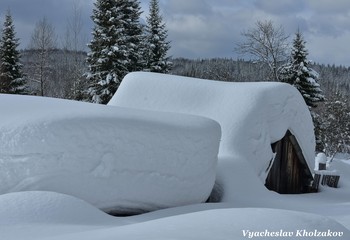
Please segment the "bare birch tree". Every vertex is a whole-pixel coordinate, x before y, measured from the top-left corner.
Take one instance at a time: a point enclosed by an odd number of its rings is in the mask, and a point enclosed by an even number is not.
[[[66,72],[67,82],[65,88],[66,95],[65,98],[81,100],[82,96],[81,95],[85,87],[84,82],[83,73],[86,71],[85,62],[86,57],[84,51],[86,47],[87,39],[83,34],[83,28],[82,11],[81,7],[80,0],[74,0],[72,4],[71,12],[71,16],[67,20],[66,32],[63,49],[66,55]]]
[[[278,80],[278,69],[281,64],[287,59],[287,51],[289,47],[288,40],[289,36],[285,34],[285,32],[282,26],[276,27],[271,20],[267,21],[257,21],[255,28],[250,29],[242,33],[242,35],[246,40],[237,44],[236,51],[243,54],[248,54],[256,58],[256,60],[262,63],[267,64],[271,71],[271,80]]]
[[[40,84],[40,95],[43,96],[46,94],[46,89],[50,71],[50,53],[56,46],[56,36],[54,28],[48,21],[46,17],[42,18],[36,25],[33,33],[30,44],[30,48],[33,52],[32,60],[34,64],[34,72],[32,80]]]

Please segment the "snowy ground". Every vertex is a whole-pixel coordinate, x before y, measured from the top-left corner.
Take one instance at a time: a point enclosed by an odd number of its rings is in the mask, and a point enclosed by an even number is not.
[[[213,133],[219,139],[216,122],[192,116],[167,115],[119,109],[112,114],[108,113],[113,107],[101,109],[90,104],[86,107],[80,104],[66,101],[60,102],[35,98],[20,97],[17,102],[7,96],[0,103],[3,114],[0,123],[0,166],[1,189],[0,202],[0,239],[12,240],[31,239],[99,240],[132,239],[216,239],[320,239],[314,235],[321,234],[323,239],[350,239],[350,160],[335,159],[331,164],[332,168],[338,170],[341,175],[339,188],[320,187],[320,193],[296,195],[281,195],[267,190],[257,176],[255,171],[247,168],[247,164],[229,166],[232,162],[229,156],[219,156],[220,165],[217,174],[227,178],[231,175],[232,184],[228,190],[225,202],[217,203],[198,203],[204,200],[194,199],[198,195],[207,196],[206,189],[200,189],[200,185],[212,187],[214,174],[211,170],[216,163],[217,141],[202,141]],[[86,165],[93,165],[85,172],[104,179],[114,174],[106,170],[115,167],[108,159],[102,163],[91,164],[89,149],[77,157],[69,145],[82,141],[80,134],[72,134],[80,140],[76,142],[66,137],[75,132],[69,128],[64,128],[64,122],[82,120],[81,115],[86,119],[99,119],[98,123],[104,122],[104,127],[109,126],[105,139],[100,137],[97,142],[107,143],[122,128],[111,128],[111,122],[125,119],[123,127],[133,128],[147,135],[147,138],[158,138],[165,133],[171,144],[187,151],[175,151],[167,169],[178,176],[169,179],[185,179],[187,174],[195,170],[197,178],[191,179],[194,185],[183,194],[180,183],[184,182],[184,187],[189,183],[185,181],[175,181],[168,185],[159,180],[159,173],[167,168],[158,169],[157,161],[149,161],[153,170],[146,178],[150,183],[141,178],[129,189],[130,193],[141,192],[140,198],[148,198],[146,189],[150,184],[158,184],[162,191],[178,194],[174,199],[192,199],[192,202],[177,202],[173,204],[180,207],[163,206],[165,209],[128,217],[113,217],[98,209],[99,205],[89,198],[82,200],[84,194],[65,195],[63,190],[74,189],[79,193],[85,189],[89,196],[100,195],[103,199],[106,189],[96,184],[95,180],[86,184],[77,172],[85,171]],[[189,154],[197,159],[210,155],[205,164],[191,163],[188,158],[183,165],[176,165],[172,160]],[[90,136],[88,129],[102,130],[94,122],[85,121],[75,125],[83,136]],[[161,155],[145,141],[147,153],[156,159],[165,158],[171,146],[163,145]],[[66,147],[75,158],[72,164],[56,151]],[[104,153],[103,143],[95,147],[94,142],[86,138],[83,143],[93,148],[94,152]],[[140,149],[140,146],[126,146],[138,135],[134,132],[123,136],[132,139],[123,145],[127,150]],[[140,164],[135,158],[129,167],[151,167],[146,164]],[[154,190],[156,200],[164,200],[162,192]],[[210,144],[212,148],[204,155],[199,154],[198,149],[208,148]],[[51,170],[45,175],[29,172],[33,170]],[[13,184],[17,186],[27,186],[18,193],[11,188]],[[48,149],[40,149],[40,140],[50,144]],[[23,111],[19,114],[15,108],[7,108],[8,101]],[[248,176],[252,181],[245,185],[238,181]],[[31,100],[36,101],[37,111],[33,111]],[[51,179],[47,183],[48,189],[42,189],[45,179]],[[54,129],[53,134],[44,135],[47,129]],[[140,127],[139,123],[147,121],[147,127]],[[68,169],[58,163],[70,163]],[[185,133],[196,136],[195,142]],[[157,130],[159,126],[164,126],[161,134]],[[18,137],[10,139],[11,131]],[[34,159],[40,159],[40,164],[36,166]],[[210,173],[212,177],[200,178],[204,175]],[[67,171],[71,173],[70,178],[65,178]],[[50,178],[58,173],[61,178]],[[17,147],[21,147],[22,152],[16,152]],[[59,189],[64,193],[51,192]],[[116,158],[118,152],[110,153]],[[48,190],[46,191],[25,191],[27,190]],[[109,122],[102,121],[108,116]],[[191,145],[192,140],[199,145]],[[67,114],[61,120],[62,114]],[[54,167],[64,167],[58,170]],[[25,136],[30,140],[24,141]],[[77,183],[84,189],[78,188]],[[175,135],[178,130],[181,134]],[[39,152],[41,157],[37,158]]]
[[[69,196],[50,192],[25,192],[5,194],[0,197],[0,231],[3,239],[68,239],[76,240],[85,239],[103,240],[122,239],[206,239],[248,239],[254,236],[258,239],[320,239],[312,236],[317,233],[324,234],[332,234],[332,237],[323,237],[323,239],[349,239],[350,233],[350,203],[348,198],[350,182],[350,165],[337,160],[336,165],[342,168],[343,175],[340,188],[336,189],[324,187],[320,193],[312,194],[283,196],[276,194],[265,199],[261,196],[257,199],[247,199],[238,206],[229,203],[209,204],[199,204],[167,209],[130,217],[113,217],[104,213],[83,201]]]

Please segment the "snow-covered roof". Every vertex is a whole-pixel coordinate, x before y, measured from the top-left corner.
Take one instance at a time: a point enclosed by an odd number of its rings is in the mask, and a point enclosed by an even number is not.
[[[216,81],[153,73],[136,72],[127,75],[123,80],[117,92],[108,104],[119,106],[169,112],[176,112],[197,115],[213,119],[220,123],[222,130],[222,136],[219,155],[224,156],[234,156],[236,161],[242,160],[251,162],[260,178],[265,181],[266,175],[266,170],[273,156],[271,144],[283,138],[287,130],[294,134],[300,145],[306,160],[311,168],[314,164],[314,155],[315,141],[313,123],[309,110],[300,94],[295,88],[288,84],[272,82],[237,83]]]
[[[177,113],[172,114],[131,109],[48,98],[0,94],[0,194],[19,191],[47,190],[68,194],[82,199],[106,211],[121,212],[139,212],[203,202],[209,197],[215,181],[218,152],[221,133],[219,124],[211,119]]]

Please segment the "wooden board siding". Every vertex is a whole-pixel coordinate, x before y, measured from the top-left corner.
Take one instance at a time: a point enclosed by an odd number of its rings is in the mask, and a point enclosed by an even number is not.
[[[269,172],[265,185],[269,190],[275,191],[282,194],[290,194],[305,193],[310,191],[310,185],[313,179],[312,175],[303,156],[301,149],[295,137],[288,130],[283,139],[273,144],[272,143],[272,148],[276,155],[275,156],[274,162]]]

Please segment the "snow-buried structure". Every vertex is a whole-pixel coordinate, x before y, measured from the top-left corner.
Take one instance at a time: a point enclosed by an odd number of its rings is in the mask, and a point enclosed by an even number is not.
[[[107,212],[122,213],[137,213],[171,207],[204,202],[209,196],[215,183],[216,169],[221,132],[220,125],[212,119],[177,113],[165,113],[132,109],[47,98],[24,96],[0,95],[0,194],[12,192],[37,190],[59,192],[80,198]]]
[[[219,173],[218,180],[224,184],[226,199],[230,200],[230,196],[238,191],[249,191],[256,197],[257,182],[254,178],[260,178],[260,186],[266,185],[269,189],[282,193],[297,193],[308,192],[313,178],[310,170],[314,164],[315,137],[311,115],[301,95],[295,88],[288,84],[272,82],[238,83],[215,81],[152,73],[144,73],[138,72],[127,75],[122,82],[117,92],[108,104],[112,105],[158,111],[183,113],[201,116],[213,119],[220,123],[222,130],[222,136],[219,153]]]

